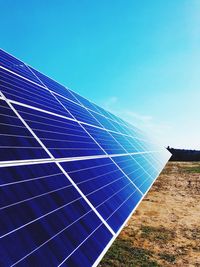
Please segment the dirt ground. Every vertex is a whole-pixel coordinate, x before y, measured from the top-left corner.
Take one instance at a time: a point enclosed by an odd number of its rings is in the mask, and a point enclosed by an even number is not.
[[[196,267],[200,267],[200,163],[194,162],[190,163],[180,162],[169,162],[133,215],[126,226],[108,251],[99,265],[99,267],[156,267],[161,266]]]

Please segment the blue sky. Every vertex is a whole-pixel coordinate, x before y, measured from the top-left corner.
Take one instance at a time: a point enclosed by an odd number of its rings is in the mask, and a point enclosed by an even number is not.
[[[82,95],[107,108],[136,125],[144,129],[165,145],[184,148],[193,148],[200,149],[200,125],[199,121],[200,107],[200,1],[196,0],[140,0],[104,0],[98,1],[90,0],[26,1],[0,0],[1,19],[0,36],[1,47],[21,59]]]

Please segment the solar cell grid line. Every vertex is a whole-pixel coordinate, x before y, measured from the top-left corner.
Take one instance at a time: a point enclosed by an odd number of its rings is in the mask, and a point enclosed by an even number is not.
[[[92,103],[98,111],[97,113],[101,115],[106,116],[104,117],[112,120],[115,121],[112,115],[106,110],[97,105],[98,104]]]
[[[75,97],[71,90],[61,85],[50,78],[42,74],[36,70],[31,67],[27,65],[27,66],[30,70],[36,77],[44,86],[46,89],[50,91],[53,96],[56,95],[61,97],[67,100],[67,101],[71,101],[76,104],[78,105],[82,105],[79,100]],[[55,88],[58,89],[59,87],[59,90],[50,90],[52,89],[50,88],[55,89]]]
[[[9,73],[10,74],[14,75],[18,78],[20,78],[25,81],[35,85],[42,88],[46,88],[43,86],[43,84],[38,83],[34,81],[29,78],[26,78],[25,75],[24,77],[22,73],[18,73],[7,68],[2,66],[3,65],[0,65],[0,69],[5,71]]]
[[[140,199],[132,211],[129,215],[126,220],[121,226],[117,233],[115,235],[107,245],[104,249],[104,251],[102,253],[93,265],[93,267],[97,267],[105,254],[112,244],[121,231],[125,226],[137,208],[140,204],[143,199],[148,192],[148,190],[145,195]]]
[[[94,138],[93,139],[97,144],[98,145],[104,150],[105,153],[107,153],[106,150],[105,151],[103,147],[102,146],[102,144],[101,146],[97,140],[97,136],[95,139],[91,134],[86,128],[87,127],[85,127],[80,124],[83,128],[84,130],[85,128],[85,131],[92,137],[90,138]],[[91,114],[92,117],[94,115],[90,113],[92,112],[87,111]],[[59,98],[58,101],[60,101]],[[62,101],[61,104],[63,104]],[[105,128],[104,125],[103,127]],[[65,107],[65,106],[64,105],[64,107]]]
[[[25,121],[20,115],[17,111],[9,101],[3,94],[2,92],[2,94],[4,97],[4,99],[7,104],[12,110],[18,118],[23,124],[37,141],[44,150],[45,150],[46,154],[48,154],[49,157],[53,158],[52,156],[43,144],[37,137],[30,127],[29,126]]]
[[[115,116],[108,111],[100,107],[91,101],[90,101],[76,93],[72,91],[71,91],[78,99],[79,97],[79,100],[83,105],[84,106],[91,111],[92,111],[102,116],[103,116],[108,119],[116,122],[117,120],[119,122],[119,118],[118,120],[115,119]]]
[[[73,96],[74,94],[74,96],[77,100],[76,104],[82,103],[81,104],[85,107],[87,107],[85,108],[93,111],[100,115],[102,115],[106,117],[105,114],[99,113],[99,109],[100,107],[98,107],[93,103],[82,97],[76,93],[72,91],[69,88],[68,91],[70,91]],[[50,89],[40,80],[41,83],[43,83],[43,85],[47,87],[48,91]],[[108,119],[112,118],[108,116],[107,116]],[[109,112],[106,112],[104,109],[104,113],[107,113]],[[40,78],[35,74],[38,79]],[[101,112],[103,110],[101,107]],[[118,125],[118,128],[119,126],[122,130],[122,128]],[[85,106],[84,103],[87,103]],[[68,98],[69,100],[71,99],[69,98]],[[126,130],[125,133],[127,133]],[[115,126],[114,128],[116,129]],[[37,73],[39,73],[38,71]],[[79,101],[78,99],[79,97]]]
[[[159,165],[157,161],[156,162],[156,157],[155,153],[153,158],[153,154],[151,152],[152,157],[149,157],[149,155],[146,156],[145,159],[148,163],[149,161],[149,163],[155,171],[158,169],[159,169]]]
[[[72,119],[68,117],[70,116],[67,117],[59,114],[57,114],[53,112],[48,111],[43,109],[38,108],[28,105],[27,105],[23,103],[21,103],[17,101],[12,100],[10,102],[12,103],[16,103],[22,105],[22,106],[26,106],[34,109],[43,111],[47,113],[50,113],[51,115],[51,113],[56,116],[65,117],[69,119]],[[98,127],[98,126],[90,124],[88,125],[91,125],[93,127]],[[107,131],[114,132],[110,130],[109,130]],[[82,122],[80,122],[84,124],[86,123]],[[118,131],[117,133],[119,133]],[[122,135],[124,135],[123,133]]]
[[[125,222],[123,223],[118,231],[113,237],[111,240],[104,249],[104,251],[102,253],[93,265],[93,267],[97,267],[98,266],[100,262],[103,257],[114,241],[124,227],[127,223],[137,208],[140,204],[141,202],[147,194],[151,187],[150,186],[143,196],[138,202],[130,214],[127,218]],[[166,164],[168,159],[170,158],[170,153],[169,155],[168,151],[165,151],[165,156],[163,156],[165,159],[164,164]],[[150,185],[152,186],[156,179],[156,176],[152,184]]]
[[[99,213],[95,210],[93,206],[83,194],[73,181],[71,179],[69,176],[61,166],[58,162],[56,162],[57,166],[61,169],[66,176],[72,183],[74,186],[78,191],[86,202],[90,205],[99,218],[100,218],[110,231],[112,233],[113,233],[111,228],[110,227],[104,220]],[[12,109],[13,109],[18,116],[24,123],[29,130],[40,143],[41,145],[45,150],[51,158],[55,158],[54,157],[51,153],[43,143],[38,137],[31,129],[25,121],[19,114],[15,109],[8,101],[7,99],[7,101]]]
[[[161,160],[160,162],[158,156],[160,156],[161,153],[157,153],[159,152],[155,153],[154,152],[154,156],[151,152],[149,156],[150,160],[154,161],[153,162],[153,166],[155,163],[155,167],[156,166],[159,168],[163,167],[162,166]]]
[[[103,119],[103,117],[99,115],[98,116],[97,118],[96,115],[97,117],[97,113],[95,116],[95,113],[91,111],[88,110],[88,111],[91,115],[91,116],[95,117],[98,122],[99,122],[102,127],[107,131],[107,133],[111,135],[110,138],[111,139],[108,141],[114,142],[110,140],[113,140],[112,139],[112,136],[115,137],[112,135],[110,134],[108,130],[109,130],[109,127],[111,130],[115,130],[115,128],[112,128],[113,126],[110,128],[111,127],[108,126],[112,124],[109,124],[109,120],[105,121],[107,120]],[[101,147],[104,147],[105,146],[105,142],[103,143],[101,143]],[[96,141],[98,138],[98,136],[95,136],[95,137],[92,135]],[[119,143],[120,146],[123,147],[121,144],[122,143],[116,142]],[[117,141],[116,138],[114,138],[116,141]],[[89,133],[91,134],[90,130]],[[100,141],[96,142],[99,143],[99,142]],[[131,151],[126,151],[129,152]],[[86,126],[85,128],[87,128]],[[132,150],[131,152],[133,152]],[[104,134],[105,136],[105,133]],[[128,145],[128,142],[127,143]]]
[[[94,111],[89,111],[89,112],[102,126],[104,128],[108,130],[109,130],[117,132],[119,130],[116,128],[115,127],[110,120],[99,114],[92,112]]]
[[[148,177],[147,175],[144,171],[139,164],[137,160],[133,161],[133,160],[134,159],[127,155],[127,156],[122,157],[114,158],[114,160],[123,170],[137,186],[143,193],[144,194],[146,190],[146,188],[145,187],[145,191],[142,186],[144,181],[149,185],[149,181],[151,185],[153,178],[149,175]],[[125,162],[124,158],[128,159]],[[146,170],[148,171],[148,167]]]
[[[116,210],[116,203],[120,204],[120,202],[126,198],[129,191],[133,192],[133,191],[142,196],[137,190],[137,189],[131,182],[119,169],[109,158],[95,160],[97,159],[81,161],[78,164],[73,162],[65,162],[61,164],[66,171],[93,204],[96,209],[98,210],[105,220],[107,220],[110,213]],[[117,222],[122,216],[123,220],[126,215],[116,213],[115,218],[115,224],[113,221],[110,225],[116,232],[116,228],[119,228]],[[129,184],[129,189],[115,196],[114,200],[107,202],[108,197],[109,198],[113,195],[127,184]]]
[[[11,248],[13,247],[13,250],[9,250],[10,258],[9,256],[10,261],[12,258],[13,260],[17,257],[20,262],[22,261],[19,259],[21,256],[25,257],[24,254],[23,256],[24,252],[29,252],[28,254],[30,255],[30,249],[34,248],[34,252],[39,247],[35,245],[39,245],[40,249],[42,247],[41,246],[47,243],[51,239],[55,237],[55,235],[50,237],[45,233],[44,224],[47,228],[47,224],[55,227],[51,228],[51,234],[56,231],[56,235],[60,234],[68,228],[73,224],[78,222],[79,219],[81,219],[89,213],[93,212],[87,208],[85,211],[86,212],[84,215],[84,209],[80,209],[78,214],[76,210],[76,205],[75,207],[73,203],[77,203],[79,202],[76,202],[81,200],[83,206],[87,207],[81,199],[77,193],[73,196],[73,194],[66,194],[66,193],[62,195],[65,199],[67,197],[69,201],[71,196],[72,197],[72,201],[71,201],[66,203],[66,205],[60,206],[55,210],[54,209],[52,214],[52,212],[50,212],[44,216],[44,215],[40,216],[40,218],[36,218],[36,220],[34,220],[34,223],[37,224],[37,231],[41,228],[42,232],[40,230],[40,234],[43,236],[37,240],[35,239],[36,244],[35,244],[28,239],[28,240],[21,238],[21,236],[25,238],[28,233],[26,232],[28,227],[28,231],[30,234],[34,233],[34,225],[29,223],[25,227],[27,228],[21,227],[17,231],[13,231],[8,235],[4,235],[4,236],[3,240],[2,237],[0,243],[1,248],[1,252],[6,250],[5,249],[9,246]],[[15,172],[8,170],[13,167],[6,168],[2,168],[3,173],[5,178],[10,180],[10,174],[12,175],[12,179],[16,179],[20,180],[22,178],[23,174],[21,171],[21,166],[16,166],[15,168]],[[39,170],[36,168],[39,168],[40,164],[34,167],[34,176],[39,171],[43,171],[43,175],[46,172],[50,174],[52,169],[52,168],[49,167],[54,167],[54,174],[58,173],[58,169],[54,163],[51,163],[50,166],[43,167]],[[67,219],[66,217],[59,217],[65,215],[62,213],[58,213],[57,211],[62,209],[67,206],[71,205],[71,208],[73,204],[73,208],[74,210],[72,213],[72,207],[69,214],[68,212],[68,217],[70,213],[72,217]],[[33,169],[32,171],[31,166],[26,166],[24,172],[29,176],[33,174]],[[65,184],[66,184],[70,186],[69,182],[66,178],[62,172],[62,182],[61,180],[61,176],[58,181]],[[59,219],[61,226],[52,224],[56,218]],[[30,185],[29,188],[29,192],[31,192],[30,190],[38,189],[38,186],[34,188],[34,187]],[[49,181],[47,179],[46,183],[50,186],[54,186],[51,184],[53,180]],[[16,252],[16,249],[12,246],[16,246],[16,242],[18,245],[18,249]],[[76,235],[71,235],[71,239],[73,237],[74,240],[76,240]],[[39,220],[42,219],[45,223],[41,224]],[[24,189],[23,193],[27,194],[28,192]],[[55,213],[52,218],[52,215],[55,211],[56,212],[56,216],[55,218]],[[34,267],[35,266],[39,266],[41,265],[35,263]],[[19,250],[19,246],[23,248],[23,250]],[[94,222],[98,219],[93,218]],[[17,213],[16,209],[12,211]],[[24,242],[27,243],[24,248]],[[11,265],[15,267],[16,263]],[[82,217],[76,217],[80,214],[81,216]],[[6,219],[5,217],[1,216],[1,218]],[[49,201],[53,200],[49,197]],[[36,260],[40,261],[40,257]],[[12,221],[13,223],[15,218],[14,217]],[[99,223],[102,224],[102,223],[99,219]],[[18,176],[16,178],[16,172]],[[47,241],[46,238],[50,238]],[[65,247],[65,250],[67,250],[67,247]],[[76,198],[73,200],[74,196]],[[85,225],[88,229],[88,224],[87,226]],[[2,260],[2,256],[1,258],[0,262]],[[65,213],[66,211],[67,210],[63,211]],[[82,216],[80,213],[81,212],[82,212]],[[51,266],[49,265],[44,265],[47,266]],[[72,186],[71,188],[74,190]],[[59,205],[61,204],[59,201]],[[48,215],[48,219],[47,221],[47,217]],[[93,221],[91,217],[90,219]],[[2,266],[6,266],[8,265],[4,265]],[[27,266],[31,266],[33,265],[29,265]],[[79,265],[77,266],[81,266],[83,265]],[[15,197],[19,197],[19,194],[18,196]],[[4,225],[8,226],[7,224]],[[111,237],[110,233],[109,236]],[[51,263],[52,265],[52,262],[48,262]],[[53,265],[56,266],[57,264]],[[68,222],[68,224],[65,223]],[[80,222],[79,225],[81,225]],[[64,254],[67,255],[67,253]],[[55,228],[56,225],[56,230]],[[88,266],[90,265],[85,265]]]
[[[78,191],[86,201],[93,209],[95,212],[104,223],[111,232],[112,234],[112,229],[110,227],[103,219],[99,213],[95,210],[94,209],[94,208],[84,195],[82,193],[78,187],[77,188],[76,184],[73,184]],[[56,162],[57,166],[62,170],[67,177],[67,178],[71,180],[72,184],[73,182],[66,172],[64,170],[59,163]],[[53,158],[53,156],[44,145],[41,141],[40,142],[45,149],[52,158]],[[40,140],[35,134],[33,135],[38,139],[36,140]],[[19,114],[17,112],[16,110],[16,112],[21,119],[23,120]],[[31,131],[32,131],[28,125],[27,125],[30,130]]]
[[[106,152],[108,155],[111,154],[117,154],[126,153],[126,152],[116,141],[109,133],[109,132],[104,129],[100,129],[94,128],[90,126],[86,125],[84,125],[84,127],[89,133],[98,143]]]
[[[127,144],[125,148],[123,144],[120,144],[122,143],[118,141],[113,134],[111,134],[117,143],[128,153],[130,153],[130,151],[128,151],[127,148]],[[113,161],[118,167],[118,169],[119,167],[121,171],[125,174],[128,179],[129,179],[129,178],[125,172],[123,172],[123,168],[122,170],[119,165],[114,161]],[[144,167],[139,163],[139,164],[143,170],[144,170],[147,175],[148,177],[149,175],[149,173],[144,169],[146,168],[142,168]],[[135,185],[132,180],[131,181],[134,185],[138,189],[141,194],[143,194],[141,190],[140,192],[140,189]],[[125,142],[125,144],[127,143],[129,142]],[[105,149],[104,151],[107,153]],[[133,160],[135,161],[134,157]],[[98,141],[97,144],[99,144]],[[103,127],[105,128],[104,125]],[[108,131],[107,132],[110,134]],[[102,147],[101,144],[100,146]],[[132,152],[134,151],[131,151],[131,153]],[[95,138],[94,140],[96,140]]]
[[[0,65],[4,66],[4,67],[8,68],[13,71],[17,72],[15,73],[23,74],[26,78],[31,79],[36,82],[38,82],[38,81],[33,75],[23,62],[18,59],[17,58],[12,56],[8,54],[4,51],[1,48],[0,50]]]
[[[161,152],[163,153],[160,153],[156,156],[156,160],[159,164],[162,169],[163,163],[167,158],[168,156],[168,153],[165,152],[167,151],[162,150]]]
[[[61,96],[79,105],[80,104],[84,106],[87,109],[93,110],[93,111],[98,113],[99,114],[104,116],[100,111],[99,113],[99,108],[97,108],[95,104],[89,101],[78,94],[69,89],[68,89],[65,87],[69,93],[70,91],[70,97],[67,95],[66,95],[66,91],[64,91],[65,93],[63,94],[58,94],[55,89],[54,91],[50,90],[51,87],[51,85],[49,89],[48,86],[43,82],[46,80],[42,81],[39,77],[41,74],[43,78],[46,78],[52,82],[56,82],[50,78],[42,74],[31,67],[27,65],[27,66],[30,70],[37,78],[40,82],[42,84],[49,90],[54,93],[55,93],[59,96]],[[84,103],[87,103],[87,105],[84,105]],[[59,85],[57,82],[56,85]],[[73,97],[72,99],[71,97],[72,95]]]
[[[127,145],[125,148],[124,145],[122,145],[124,147],[125,151],[127,151],[129,156],[131,157],[133,161],[132,163],[133,165],[134,161],[136,161],[138,165],[139,165],[142,170],[144,171],[148,178],[149,176],[150,178],[150,175],[147,170],[143,167],[143,165],[138,162],[137,161],[134,157],[135,154],[138,155],[139,154],[140,156],[141,153],[134,153],[130,154],[130,151],[127,150]],[[115,137],[114,137],[117,142],[119,142]],[[120,165],[116,162],[116,163],[118,166]],[[121,142],[119,143],[121,144]],[[138,152],[137,150],[136,152]],[[128,174],[127,175],[128,177]]]
[[[122,133],[129,135],[131,133],[129,133],[124,129],[120,126],[122,124],[116,123],[116,120],[112,117],[111,117],[110,113],[109,115],[105,115],[109,113],[103,109],[100,110],[100,107],[91,102],[93,106],[95,106],[97,110],[98,107],[98,113],[97,111],[93,109],[93,110],[89,108],[86,105],[85,107],[87,110],[91,112],[92,110],[93,115],[97,120],[98,117],[102,119],[99,119],[105,121],[107,120],[107,123],[109,127],[107,127],[107,131],[108,130],[114,131]],[[96,113],[97,118],[95,116]]]
[[[46,88],[49,90],[47,87]]]
[[[27,79],[24,77],[18,74],[7,69],[2,67],[1,65],[0,68],[4,69],[6,71],[11,73],[16,76],[21,78],[24,79],[24,80],[34,84],[35,85],[40,87],[44,89],[46,89],[50,92],[51,92],[53,91],[49,89],[45,86],[47,85],[44,85],[41,81],[41,85],[36,83],[31,80]],[[82,104],[77,101],[79,100],[77,100],[76,104],[80,105]],[[68,96],[67,100],[71,101],[73,102]],[[65,97],[61,95],[56,93],[55,91],[54,93],[60,96]]]
[[[2,161],[0,161],[0,167],[18,166],[23,165],[35,164],[42,163],[49,163],[53,161],[54,162],[60,162],[60,163],[68,161],[75,161],[79,160],[92,159],[96,158],[97,159],[101,158],[116,157],[125,156],[128,154],[126,153],[119,153],[117,154],[108,154],[89,156],[72,157],[58,158],[53,159],[51,158],[42,158],[36,159],[20,160]],[[145,154],[152,153],[152,151],[148,151],[150,152],[139,152],[140,155],[141,154]],[[163,162],[161,161],[159,161],[160,167],[162,167]],[[138,154],[138,153],[130,153],[127,155],[133,155]],[[161,155],[163,154],[158,154]],[[167,159],[167,154],[166,157]],[[155,151],[154,152],[155,154]],[[164,162],[164,159],[163,160]]]
[[[56,162],[57,165],[66,176],[73,185],[77,190],[83,198],[96,214],[104,224],[110,232],[112,234],[114,234],[114,232],[107,222],[106,222],[100,214],[94,207],[92,204],[79,188],[76,184],[68,174],[65,170],[60,163]]]
[[[79,102],[80,103],[86,108],[95,112],[99,113],[99,111],[93,103],[80,95],[77,93],[71,90],[70,89],[71,94],[75,95],[74,96]]]
[[[149,144],[150,140],[140,131],[114,115],[104,112],[90,101],[63,87],[44,75],[39,73],[35,74],[27,65],[35,80],[43,85],[37,84],[25,76],[9,71],[9,75],[16,75],[11,82],[16,86],[20,78],[25,81],[24,90],[27,83],[43,89],[51,95],[55,101],[52,107],[60,107],[64,115],[57,112],[47,111],[48,107],[36,108],[30,103],[26,104],[23,97],[17,100],[11,99],[6,99],[10,106],[21,116],[20,120],[24,123],[26,130],[34,132],[34,136],[48,156],[47,158],[35,159],[31,160],[35,167],[40,163],[43,167],[47,164],[55,164],[61,173],[72,186],[88,207],[85,213],[76,218],[70,225],[63,224],[52,231],[47,235],[47,227],[42,230],[43,237],[34,244],[30,242],[22,250],[20,256],[9,265],[15,266],[23,264],[25,266],[33,265],[40,266],[59,266],[63,265],[76,266],[96,266],[106,251],[144,196],[168,159],[170,154],[156,146]],[[21,196],[15,194],[9,198],[4,198],[0,206],[0,212],[18,207],[24,209],[27,203],[37,203],[41,199],[55,198],[57,205],[61,201],[51,195],[60,195],[68,189],[68,185],[54,182],[55,175],[48,178],[41,175],[32,179],[24,179],[20,181],[8,181],[1,184],[0,179],[0,187],[11,195],[12,191],[19,191],[20,186],[23,186]],[[26,214],[22,215],[25,225],[17,225],[17,231],[11,228],[4,238],[10,241],[2,245],[6,255],[9,250],[14,258],[15,250],[11,248],[19,231],[25,238],[28,228],[32,233],[34,229],[39,229],[41,225],[47,225],[47,219],[54,223],[63,219],[54,220],[65,206],[61,206],[51,211],[41,206],[47,214],[38,210],[39,217],[26,221]],[[73,231],[77,234],[77,228],[86,217],[91,219],[85,221],[88,232],[81,231],[74,248],[69,250],[68,245]],[[17,166],[21,168],[30,164],[29,159],[0,162],[0,167],[5,168],[6,163],[11,167]],[[32,191],[37,185],[42,184],[48,180],[52,182],[51,186],[39,186],[37,191]],[[21,127],[17,127],[16,133],[7,133],[7,138],[13,138]],[[78,170],[67,171],[65,166],[75,166]],[[137,151],[131,148],[136,143],[138,147]],[[80,204],[76,204],[74,212],[80,208]],[[119,160],[130,156],[131,160]],[[135,179],[132,175],[140,170]],[[16,97],[16,91],[9,98]],[[83,175],[81,180],[77,181],[79,175]],[[22,138],[26,135],[20,134],[17,136]],[[49,257],[40,257],[44,253]],[[134,161],[138,168],[133,168]],[[70,148],[72,154],[66,153]],[[50,247],[55,249],[53,255]],[[99,166],[91,166],[92,162]],[[108,164],[100,164],[104,162],[112,162]],[[96,221],[95,226],[90,224]],[[37,102],[42,103],[42,98]],[[83,152],[87,148],[88,153]],[[83,149],[81,154],[79,148]],[[135,184],[139,180],[138,186]],[[26,187],[31,189],[26,191]],[[68,110],[71,108],[72,113]],[[89,133],[86,128],[90,129]],[[116,226],[116,218],[118,223]]]
[[[28,65],[27,65],[28,67],[35,75],[45,87],[54,92],[58,94],[59,95],[63,96],[72,101],[78,104],[80,104],[80,103],[76,97],[72,94],[71,90],[67,89],[65,86],[61,85],[47,76],[45,75],[44,75],[35,69]]]
[[[92,135],[90,131],[88,131],[87,127],[78,122],[79,124],[94,141],[104,152],[104,153],[108,154],[104,148],[103,148],[101,143],[101,146],[97,140],[98,138],[97,136],[95,137]],[[63,107],[67,109],[74,118],[77,119],[73,116],[75,115],[71,113],[71,109],[70,111],[67,105],[67,107],[63,104],[64,103],[60,101],[60,99],[55,96],[56,100],[57,98],[58,100]],[[93,116],[88,110],[88,114],[89,113],[92,118]],[[109,141],[113,142],[115,140],[109,139]],[[101,124],[100,125],[101,127]],[[105,135],[105,132],[104,133]]]
[[[120,123],[116,121],[114,117],[111,116],[112,114],[102,108],[100,110],[100,107],[91,102],[92,105],[95,106],[96,109],[92,109],[87,106],[85,106],[87,110],[91,112],[94,117],[98,120],[99,117],[99,119],[104,125],[108,124],[107,125],[106,129],[109,130],[119,132],[123,134],[129,135],[130,133],[124,127],[125,125]],[[98,113],[97,111],[98,108]],[[107,123],[106,122],[107,120]]]
[[[6,68],[0,65],[0,69],[2,69],[16,76],[17,77],[22,79],[37,86],[47,90],[50,92],[53,92],[58,95],[66,98],[70,101],[79,105],[81,105],[78,100],[71,100],[74,98],[70,98],[68,95],[64,94],[67,96],[64,96],[60,94],[49,89],[35,74],[36,73],[31,72],[35,75],[33,76],[36,76],[38,80],[40,80],[40,83],[34,82],[34,81],[27,78],[21,75]],[[27,65],[28,68],[32,71],[30,67]],[[78,102],[75,102],[76,101]]]
[[[153,177],[157,177],[157,169],[153,166],[152,162],[149,161],[141,155],[140,154],[138,158],[138,155],[133,155],[132,157],[142,166],[144,171],[151,177],[151,176]]]
[[[115,133],[111,133],[111,134],[116,141],[125,149],[127,153],[140,152],[142,152],[142,150],[138,148],[134,143],[134,145],[129,142],[125,137]]]
[[[115,122],[117,121],[118,122],[122,123],[123,126],[125,124],[119,120],[121,119],[117,118],[117,120],[116,120],[114,115],[100,107],[91,101],[90,101],[83,97],[71,90],[70,90],[79,101],[81,103],[82,103],[85,108],[88,109],[93,112],[106,118],[107,119],[111,120]]]
[[[125,143],[125,147],[120,141],[121,140],[116,139],[116,133],[115,135],[111,134],[118,144],[128,153],[130,153],[129,149],[128,151],[127,148],[127,144],[129,148],[128,142],[125,141],[124,143]],[[139,164],[143,170],[144,170],[147,175],[148,177],[149,175],[149,173],[144,169],[146,168],[142,168],[144,167],[139,163]],[[135,150],[134,148],[134,152],[137,152],[139,151],[135,151]],[[134,162],[136,160],[131,156],[133,158]],[[116,164],[120,167],[117,163]],[[133,152],[132,150],[131,152]]]
[[[14,105],[26,122],[34,131],[37,135],[47,147],[54,156],[55,158],[84,156],[105,154],[102,150],[94,141],[85,131],[78,122],[69,120],[66,118],[57,118],[52,115],[33,110],[30,113],[29,109],[18,105]],[[56,141],[51,141],[54,139]]]
[[[36,74],[31,67],[26,64],[25,63],[26,66],[30,71],[42,85],[46,88],[48,89],[46,90],[50,90],[48,88],[44,83]]]
[[[41,158],[42,159],[49,158],[48,154],[44,150],[40,144],[28,130],[22,122],[17,116],[16,114],[11,108],[4,98],[0,102],[0,131],[1,135],[0,142],[0,160],[5,161],[23,159],[37,159]],[[16,151],[16,146],[18,148]]]
[[[9,99],[18,101],[44,109],[63,115],[70,117],[66,110],[63,109],[52,96],[50,92],[45,89],[46,88],[39,87],[24,80],[14,75],[10,74],[6,71],[0,69],[0,84],[2,93]],[[47,104],[48,101],[48,106]]]
[[[47,111],[42,109],[35,108],[35,107],[23,104],[16,101],[11,100],[13,101],[10,102],[18,104],[32,108],[43,111],[47,113],[51,113]],[[88,123],[82,122],[84,121],[78,121],[81,122],[83,124],[87,124],[93,127],[98,128],[103,128],[103,126],[99,125],[99,126]],[[63,117],[63,118],[65,117],[69,119],[70,119],[72,118],[69,118],[65,116],[64,116],[51,112],[53,115]],[[77,119],[71,119],[73,120],[77,121]],[[114,132],[112,131],[108,130],[111,132]],[[117,133],[119,133],[118,131]]]
[[[55,97],[59,102],[62,106],[62,107],[66,108],[67,111],[78,121],[83,122],[100,127],[101,127],[97,120],[93,117],[87,109],[81,106],[76,106],[78,105],[69,102],[68,100],[58,96],[53,95],[55,96]]]
[[[103,149],[105,148],[102,147],[102,145],[101,146],[97,140],[97,136],[96,138],[93,137],[87,129],[87,128],[83,126],[80,124],[93,139],[97,144],[98,146],[99,144],[100,148],[103,148],[102,149],[107,155],[107,151]],[[133,184],[138,190],[141,194],[143,194],[141,190],[140,192],[140,189],[134,184],[132,180],[130,180],[128,176],[123,171],[118,164],[114,161],[113,161],[116,165],[123,173]],[[128,150],[123,147],[125,146],[123,146],[114,138],[121,147],[128,153],[130,152],[128,151],[126,151]],[[141,165],[141,167],[145,172],[149,177],[149,174]],[[87,111],[92,115],[92,116],[94,115],[90,113],[92,112]],[[111,160],[112,160],[112,159],[110,156]],[[134,157],[133,160],[135,160]],[[103,127],[105,128],[104,125]],[[140,166],[140,163],[139,164]]]
[[[112,122],[116,129],[118,130],[116,131],[122,134],[127,136],[131,136],[130,132],[128,131],[127,130],[125,126],[121,124],[120,124],[117,122]]]
[[[29,74],[27,77],[29,81],[34,82],[34,81],[38,84],[39,82],[39,85],[44,85],[44,83],[38,76],[42,76],[46,81],[50,81],[48,82],[54,84],[54,87],[58,87],[62,89],[61,92],[65,92],[65,94],[67,94],[69,100],[70,98],[72,102],[73,101],[79,103],[79,101],[70,93],[68,92],[71,90],[64,90],[67,88],[63,86],[62,86],[50,78],[45,75],[42,74],[36,70],[29,66],[25,63],[21,61],[15,57],[10,55],[4,51],[5,50],[0,49],[0,56],[1,62],[0,60],[0,68],[1,66],[1,65],[5,65],[6,67],[11,66],[13,65],[13,67],[16,75],[17,73],[17,64],[13,64],[15,63],[13,62],[18,63],[19,67],[20,65],[24,65],[23,66],[28,74]],[[24,74],[21,68],[20,67],[20,72],[19,70],[18,74]],[[8,64],[1,64],[1,63],[6,62]],[[24,79],[25,77],[27,75],[24,75]],[[8,59],[9,57],[11,59],[9,60]],[[10,64],[9,65],[8,62],[10,62]],[[36,72],[38,75],[37,77]],[[6,59],[7,58],[7,61]]]
[[[93,139],[93,136],[87,131],[86,127],[84,127],[80,122],[79,124],[86,132],[94,141],[103,151],[105,154],[108,154],[103,148],[97,141],[94,137]],[[133,184],[135,188],[139,191],[140,194],[143,194],[137,187],[129,178],[117,164],[113,161],[111,157],[110,158],[113,162],[121,171]],[[60,103],[62,104],[61,101]],[[65,105],[64,107],[66,108]],[[72,113],[71,115],[73,115]]]

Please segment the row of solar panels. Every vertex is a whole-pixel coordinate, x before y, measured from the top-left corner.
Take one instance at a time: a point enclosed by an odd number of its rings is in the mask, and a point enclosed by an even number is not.
[[[143,152],[156,150],[158,148],[142,140],[139,143],[137,139],[112,132],[109,132],[104,129],[97,128],[87,125],[80,124],[76,121],[60,117],[27,107],[9,102],[12,108],[4,100],[0,100],[0,112],[1,116],[0,120],[1,126],[0,153],[0,160],[3,161],[27,159],[48,158],[49,157],[42,147],[19,118],[18,113],[21,117],[40,139],[53,155],[55,158],[99,155],[108,154],[121,154]]]
[[[0,186],[1,190],[0,199],[0,266],[82,266],[86,267],[97,264],[128,218],[150,187],[160,172],[169,157],[169,152],[149,142],[146,136],[142,132],[115,116],[38,72],[1,50],[0,55],[0,157]]]
[[[2,51],[0,53],[4,67],[9,67],[9,71],[0,67],[1,83],[1,91],[6,98],[10,100],[13,106],[31,128],[36,132],[38,136],[45,144],[55,157],[69,157],[80,156],[97,155],[106,153],[111,154],[136,153],[137,152],[152,151],[158,149],[155,145],[147,141],[142,133],[132,126],[128,128],[128,124],[112,114],[113,119],[106,118],[105,114],[111,114],[101,108],[102,115],[91,110],[94,104],[72,92],[41,74],[39,76],[53,91],[46,90],[47,88],[39,86],[40,80],[31,72],[29,68],[14,58],[14,63],[11,64],[9,55]],[[23,154],[23,159],[45,158],[47,156],[36,140],[33,141],[27,129],[23,127],[22,123],[3,100],[0,106],[3,119],[4,134],[7,135],[8,142],[2,138],[0,148],[3,152],[5,146],[7,153],[0,153],[0,160],[16,160],[21,159]],[[7,146],[7,142],[17,144],[18,150],[16,156],[12,151],[17,147]],[[33,78],[32,81],[25,80],[21,75],[25,75],[28,79]],[[63,94],[66,98],[56,94],[56,91]],[[6,125],[10,125],[9,132],[6,132]],[[83,107],[82,103],[86,104],[90,109]],[[17,65],[17,73],[9,72],[15,70]],[[100,144],[101,148],[95,143],[94,139]],[[37,81],[38,85],[31,83]],[[76,98],[79,98],[79,105],[77,102]],[[20,73],[20,77],[16,75]],[[15,130],[18,126],[18,131]],[[18,142],[15,141],[17,137]]]
[[[1,205],[0,209],[1,225],[1,236],[0,249],[2,266],[9,266],[19,261],[19,266],[56,266],[66,258],[81,244],[81,249],[69,257],[69,261],[74,262],[72,266],[91,266],[107,242],[112,238],[112,234],[94,212],[55,163],[34,164],[36,165],[15,166],[5,167],[1,169],[1,178],[0,182],[1,190]],[[162,169],[162,165],[155,160],[152,155],[148,155],[148,160],[141,155],[133,157],[127,155],[122,157],[83,160],[60,163],[63,168],[101,216],[109,225],[116,234],[137,204],[151,185],[156,177]],[[6,265],[3,259],[7,259]],[[85,238],[89,238],[84,242]]]
[[[3,76],[1,83],[8,98],[14,100],[25,103],[29,105],[71,118],[72,116],[55,101],[55,97],[65,106],[66,105],[68,109],[77,120],[94,125],[105,128],[109,130],[138,138],[145,139],[146,135],[132,125],[128,123],[111,113],[91,102],[65,87],[61,85],[30,67],[15,58],[0,50],[1,63],[1,67],[0,71]],[[4,67],[11,72],[4,71],[3,67]],[[53,98],[51,92],[55,93]],[[48,100],[48,106],[46,103]],[[12,71],[14,71],[14,76]]]

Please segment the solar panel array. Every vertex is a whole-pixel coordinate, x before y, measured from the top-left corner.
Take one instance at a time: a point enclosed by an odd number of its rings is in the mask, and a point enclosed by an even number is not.
[[[167,150],[156,145],[142,132],[130,124],[42,74],[4,51],[0,49],[0,192],[0,266],[85,266],[96,266],[153,183],[168,160],[170,155]]]

